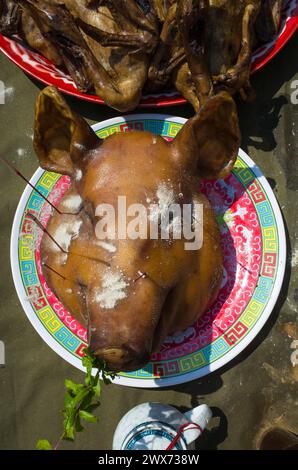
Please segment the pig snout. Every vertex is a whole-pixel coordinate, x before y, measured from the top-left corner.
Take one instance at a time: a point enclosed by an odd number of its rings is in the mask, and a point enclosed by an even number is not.
[[[163,302],[164,296],[160,289],[148,279],[141,279],[135,284],[127,287],[128,290],[133,289],[131,293],[127,292],[127,297],[118,301],[113,308],[104,308],[104,306],[89,302],[89,316],[90,320],[89,335],[89,339],[90,351],[98,357],[105,361],[108,369],[115,372],[136,370],[141,368],[148,363],[152,351],[154,339],[161,312],[161,307]],[[94,299],[94,293],[90,295]]]
[[[126,371],[131,371],[139,369],[146,365],[149,361],[150,357],[150,352],[148,349],[147,351],[138,345],[131,345],[126,345],[121,348],[117,348],[113,347],[108,348],[98,349],[94,351],[94,355],[105,361],[108,370],[117,372]]]

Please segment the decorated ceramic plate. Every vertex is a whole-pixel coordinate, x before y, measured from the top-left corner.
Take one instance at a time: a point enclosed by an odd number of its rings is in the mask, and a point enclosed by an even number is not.
[[[275,304],[282,284],[285,266],[286,252],[284,225],[278,204],[268,182],[259,169],[241,149],[234,169],[226,180],[202,181],[201,189],[211,202],[220,227],[224,257],[224,276],[218,297],[214,303],[197,322],[187,329],[167,338],[158,353],[153,354],[147,366],[135,372],[122,373],[115,379],[118,384],[139,387],[159,387],[177,384],[201,377],[228,363],[250,343],[266,322]],[[36,230],[36,226],[26,214],[30,210],[45,226],[51,215],[50,205],[34,190],[28,185],[23,194],[16,212],[11,239],[11,256],[12,270],[16,289],[25,312],[36,330],[53,350],[76,367],[82,369],[81,359],[87,343],[87,334],[85,329],[64,307],[48,287],[42,274],[39,249],[42,232]],[[169,140],[173,139],[185,122],[183,118],[149,114],[120,117],[101,122],[93,127],[99,137],[104,138],[115,132],[126,132],[133,129],[148,130]],[[38,169],[30,182],[53,203],[57,204],[70,185],[69,177]]]
[[[64,70],[60,70],[44,57],[33,51],[17,39],[10,39],[0,34],[0,50],[19,67],[27,73],[44,83],[44,84],[56,86],[60,91],[88,101],[104,104],[104,102],[101,98],[94,94],[83,93],[78,90],[74,82],[71,78]],[[284,0],[284,5],[280,30],[278,34],[269,42],[256,50],[253,55],[252,62],[252,73],[256,71],[262,67],[274,57],[292,36],[298,27],[298,0]],[[164,92],[160,94],[144,95],[140,102],[140,107],[158,107],[181,104],[187,102],[181,95],[176,92]]]

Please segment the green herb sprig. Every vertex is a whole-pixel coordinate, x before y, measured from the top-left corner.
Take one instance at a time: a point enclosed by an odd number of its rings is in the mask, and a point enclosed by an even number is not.
[[[63,423],[63,431],[56,444],[53,447],[48,440],[44,439],[38,440],[36,445],[36,449],[41,450],[57,450],[62,440],[68,440],[73,441],[77,432],[81,432],[85,429],[82,424],[82,420],[91,423],[95,423],[99,420],[92,412],[100,405],[99,398],[101,390],[100,377],[100,373],[103,381],[108,384],[114,379],[116,374],[107,370],[105,362],[92,355],[88,349],[84,349],[85,354],[82,360],[82,364],[86,369],[86,374],[83,383],[78,384],[68,379],[65,380],[65,385],[66,391],[64,399],[64,408],[62,412],[64,418]],[[92,375],[92,368],[97,369],[96,376]]]

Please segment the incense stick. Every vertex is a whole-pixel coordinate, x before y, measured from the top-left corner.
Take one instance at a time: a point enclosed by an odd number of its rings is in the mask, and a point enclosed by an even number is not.
[[[77,253],[70,251],[64,250],[61,246],[49,232],[33,214],[29,212],[26,212],[26,216],[27,214],[37,225],[53,242],[63,253],[77,256],[88,259],[92,261],[96,261],[101,263],[109,267],[110,267],[110,263],[107,262],[101,259]]]
[[[42,197],[55,211],[61,215],[77,215],[81,212],[79,211],[75,213],[65,212],[60,211],[56,206],[29,181],[15,166],[4,157],[0,154],[0,160],[4,162],[9,168],[15,172],[15,174],[25,181],[28,185]]]
[[[81,287],[87,288],[88,287],[84,284],[83,284],[76,280],[71,279],[63,275],[53,268],[46,263],[44,262],[43,261],[42,265],[60,277],[65,281],[71,282],[77,284]]]

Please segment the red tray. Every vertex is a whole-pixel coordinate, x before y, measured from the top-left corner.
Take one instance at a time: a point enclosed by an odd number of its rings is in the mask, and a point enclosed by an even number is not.
[[[105,104],[101,98],[94,94],[80,92],[73,81],[68,74],[54,66],[51,62],[39,54],[35,52],[16,40],[5,37],[0,34],[0,50],[12,61],[19,67],[27,73],[47,85],[54,85],[61,91],[65,93],[87,101],[94,102],[103,105]],[[252,60],[252,74],[260,69],[274,57],[288,41],[294,33],[298,27],[298,0],[285,0],[285,4],[282,14],[282,21],[280,30],[277,36],[254,52]],[[146,108],[150,108],[181,104],[187,102],[178,92],[164,92],[159,94],[144,95],[140,102],[139,107]]]

